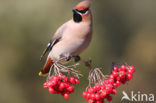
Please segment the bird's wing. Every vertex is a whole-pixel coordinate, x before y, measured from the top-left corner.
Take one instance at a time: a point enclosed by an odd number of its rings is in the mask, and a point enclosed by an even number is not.
[[[56,32],[53,36],[49,43],[48,44],[46,48],[43,52],[40,58],[40,60],[41,62],[46,53],[50,51],[51,49],[52,51],[53,46],[58,42],[61,40],[62,36],[63,33],[66,28],[66,26],[68,22],[66,22],[66,23],[62,25],[62,26],[58,28]]]
[[[51,50],[54,45],[60,40],[58,39],[53,39],[55,40],[50,40],[50,41],[47,46],[45,50],[43,52],[40,58],[40,60],[41,62],[43,58],[47,52]]]

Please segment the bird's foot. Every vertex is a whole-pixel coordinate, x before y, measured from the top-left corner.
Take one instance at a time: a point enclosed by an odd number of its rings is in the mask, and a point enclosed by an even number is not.
[[[65,59],[67,61],[71,60],[71,56],[66,56]]]
[[[66,61],[72,60],[71,59],[72,57],[68,54],[63,54],[65,55],[60,55],[60,58],[62,58]]]
[[[77,62],[81,60],[80,56],[75,56],[74,59],[75,62]]]

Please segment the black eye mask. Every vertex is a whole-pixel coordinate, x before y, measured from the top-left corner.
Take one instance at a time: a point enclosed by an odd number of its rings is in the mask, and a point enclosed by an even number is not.
[[[84,10],[80,10],[76,9],[76,11],[81,12],[79,13],[85,14],[88,10],[88,8]]]
[[[82,21],[82,19],[81,15],[75,12],[74,11],[73,16],[74,21],[78,23]]]
[[[82,10],[75,9],[77,12],[75,12],[73,13],[73,18],[75,22],[77,22],[78,23],[82,21],[82,16],[80,14],[85,14],[89,10],[89,8]],[[79,13],[76,13],[79,12]],[[79,14],[79,13],[81,13]]]

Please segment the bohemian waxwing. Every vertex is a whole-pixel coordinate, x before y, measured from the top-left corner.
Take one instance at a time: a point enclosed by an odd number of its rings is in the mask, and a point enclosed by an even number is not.
[[[46,61],[45,65],[39,74],[41,76],[42,76],[46,75],[49,71],[52,65],[55,61],[61,59],[59,58],[65,57],[67,61],[72,57],[76,58],[75,59],[75,61],[78,61],[80,59],[79,55],[87,48],[90,43],[92,36],[92,16],[90,8],[91,3],[90,0],[84,0],[76,5],[73,9],[73,18],[65,23],[57,29],[57,30],[48,44],[46,49],[41,57],[41,60],[48,51],[50,51]]]

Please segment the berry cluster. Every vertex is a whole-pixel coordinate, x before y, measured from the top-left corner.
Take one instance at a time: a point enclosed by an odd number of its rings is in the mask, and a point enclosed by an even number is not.
[[[135,71],[135,68],[132,66],[126,67],[125,65],[121,65],[121,67],[120,68],[116,67],[113,67],[113,69],[112,74],[108,77],[110,78],[105,80],[104,79],[103,84],[96,84],[96,85],[92,87],[87,89],[87,91],[83,92],[83,96],[88,102],[89,103],[104,103],[104,99],[107,99],[110,103],[112,100],[112,95],[115,95],[117,93],[116,88],[122,84],[120,83],[124,84],[131,79],[132,79],[132,75]]]
[[[135,71],[135,70],[134,66],[130,66],[126,67],[125,65],[121,65],[121,67],[120,68],[114,67],[113,66],[113,71],[109,78],[110,80],[114,80],[114,86],[117,87],[122,83],[123,84],[124,84],[128,81],[132,79],[133,76],[132,75]]]
[[[68,77],[62,74],[61,74],[57,76],[51,76],[48,82],[45,82],[43,85],[44,88],[49,90],[50,93],[55,94],[59,94],[63,95],[65,99],[67,99],[71,96],[68,95],[73,92],[74,92],[74,88],[72,84],[79,84],[79,80],[73,77],[68,78]]]

